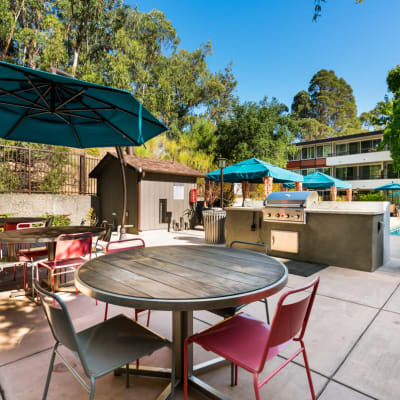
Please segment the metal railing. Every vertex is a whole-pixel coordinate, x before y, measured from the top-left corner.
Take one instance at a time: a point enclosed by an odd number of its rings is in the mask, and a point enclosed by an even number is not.
[[[366,175],[352,176],[342,177],[336,176],[337,179],[346,180],[370,180],[389,179],[399,179],[400,175],[398,174],[378,174],[374,175]]]
[[[96,179],[89,178],[90,171],[96,166],[100,159],[96,157],[92,157],[85,154],[80,154],[63,150],[46,150],[27,147],[20,147],[0,145],[0,193],[48,193],[71,194],[96,194],[97,190],[97,184]]]

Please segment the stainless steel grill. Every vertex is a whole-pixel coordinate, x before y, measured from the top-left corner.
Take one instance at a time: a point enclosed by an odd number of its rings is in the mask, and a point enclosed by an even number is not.
[[[286,191],[284,192],[272,192],[264,201],[265,208],[263,211],[264,217],[264,221],[269,221],[289,223],[297,223],[306,224],[306,213],[307,209],[318,207],[318,193],[314,191]]]

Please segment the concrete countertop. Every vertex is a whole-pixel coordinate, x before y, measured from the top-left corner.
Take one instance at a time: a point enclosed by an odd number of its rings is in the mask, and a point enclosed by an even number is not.
[[[384,211],[376,210],[356,210],[330,209],[326,209],[320,208],[322,209],[315,208],[317,209],[306,209],[307,214],[313,213],[332,214],[341,214],[362,215],[379,215],[384,214]]]
[[[333,208],[334,209],[317,208],[314,209],[306,209],[307,214],[308,213],[334,214],[339,214],[362,215],[377,215],[384,214],[384,210],[377,210],[357,209],[359,210],[353,209],[346,210],[344,209],[339,209]],[[228,207],[224,209],[227,211],[234,211],[255,212],[260,212],[264,210],[264,207]]]

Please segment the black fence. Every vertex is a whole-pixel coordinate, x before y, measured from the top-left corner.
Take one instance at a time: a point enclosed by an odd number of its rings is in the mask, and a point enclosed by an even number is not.
[[[89,178],[89,172],[99,163],[100,158],[88,156],[89,155],[65,151],[46,150],[40,149],[0,145],[0,193],[47,193],[70,194],[96,194],[97,188],[97,184],[96,179]]]

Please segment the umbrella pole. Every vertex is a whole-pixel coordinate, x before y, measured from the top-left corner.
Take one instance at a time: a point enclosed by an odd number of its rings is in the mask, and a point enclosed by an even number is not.
[[[122,149],[120,147],[116,147],[117,154],[120,161],[123,185],[123,209],[121,221],[120,238],[118,239],[122,240],[127,238],[126,234],[125,223],[126,212],[127,204],[127,187],[126,180],[125,161]]]

